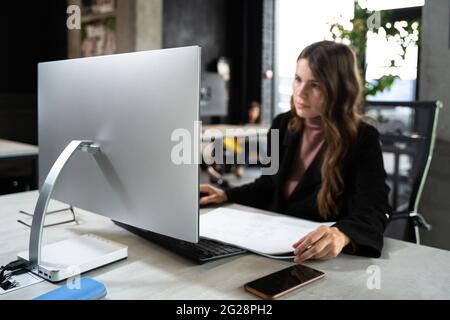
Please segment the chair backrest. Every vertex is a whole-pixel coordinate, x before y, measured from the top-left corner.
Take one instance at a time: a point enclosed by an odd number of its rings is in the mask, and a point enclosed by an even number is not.
[[[390,101],[367,101],[364,108],[364,113],[377,121],[385,162],[385,166],[388,173],[388,182],[391,186],[391,192],[390,199],[395,213],[417,212],[421,195],[429,169],[434,148],[439,110],[442,106],[441,101],[416,101],[412,102]],[[389,153],[394,164],[388,162]],[[388,170],[389,166],[393,170]]]

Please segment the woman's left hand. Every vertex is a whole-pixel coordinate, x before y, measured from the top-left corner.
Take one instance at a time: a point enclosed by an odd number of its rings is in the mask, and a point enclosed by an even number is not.
[[[321,226],[293,244],[295,256],[294,262],[300,262],[311,259],[320,260],[333,258],[339,255],[345,246],[350,243],[350,238],[335,227]]]

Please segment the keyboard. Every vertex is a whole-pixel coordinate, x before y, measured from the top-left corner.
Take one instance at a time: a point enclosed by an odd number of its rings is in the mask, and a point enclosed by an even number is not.
[[[217,241],[207,239],[200,237],[199,242],[197,243],[193,243],[173,238],[146,230],[138,228],[112,220],[115,224],[145,239],[155,243],[195,262],[200,264],[206,262],[236,255],[242,254],[247,252],[246,250],[234,246],[221,243]]]

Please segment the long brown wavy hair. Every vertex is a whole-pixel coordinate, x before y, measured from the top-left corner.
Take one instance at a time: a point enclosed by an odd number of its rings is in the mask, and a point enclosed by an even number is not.
[[[338,215],[337,204],[344,189],[344,184],[341,172],[341,163],[356,139],[360,121],[367,119],[359,112],[362,105],[362,85],[358,70],[356,57],[351,48],[346,45],[328,41],[320,41],[312,44],[305,48],[298,57],[297,62],[301,59],[307,59],[309,67],[321,86],[325,99],[325,107],[321,115],[323,124],[326,147],[321,166],[322,184],[317,197],[317,203],[320,216],[325,219]],[[296,133],[301,131],[303,127],[303,119],[297,115],[291,96],[291,111],[292,115],[288,127],[291,132]]]

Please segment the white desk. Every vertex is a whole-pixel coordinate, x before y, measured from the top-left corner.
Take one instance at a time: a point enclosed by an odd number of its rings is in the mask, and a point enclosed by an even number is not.
[[[77,210],[78,225],[74,224],[46,228],[44,234],[44,243],[59,241],[67,237],[91,233],[129,245],[129,258],[86,274],[104,283],[107,288],[109,299],[257,299],[242,288],[244,283],[289,266],[292,262],[274,260],[251,254],[219,260],[201,265],[197,265],[185,259],[140,238],[114,225],[109,219]],[[285,299],[450,299],[450,252],[390,239],[386,239],[382,258],[376,259],[345,255],[328,261],[304,263],[326,273],[326,278],[287,295]],[[15,221],[20,217],[18,209],[32,207],[37,198],[37,191],[0,197],[0,264],[15,260],[17,252],[28,249],[29,229]],[[29,299],[55,288],[54,284],[44,282],[0,297],[0,299]],[[367,285],[368,275],[365,270],[372,265],[379,266],[381,275],[381,290],[368,290]]]
[[[0,139],[0,159],[4,159],[30,157],[36,157],[38,154],[38,147],[33,145],[12,141]]]

